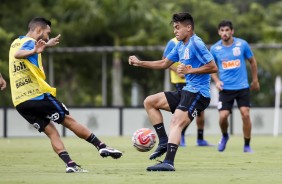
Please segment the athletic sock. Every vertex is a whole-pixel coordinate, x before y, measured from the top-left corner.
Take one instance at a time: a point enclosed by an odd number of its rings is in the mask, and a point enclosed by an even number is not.
[[[74,161],[72,161],[67,151],[64,151],[58,154],[60,158],[61,158],[68,167],[73,167],[77,165]]]
[[[244,138],[244,140],[245,146],[249,146],[250,144],[250,140],[252,139],[248,138]]]
[[[167,152],[166,156],[164,160],[164,163],[168,163],[169,164],[174,165],[174,160],[178,147],[178,145],[172,143],[168,143],[167,148]]]
[[[106,147],[106,145],[99,140],[92,132],[91,135],[85,140],[88,142],[92,144],[99,150]]]
[[[165,128],[163,123],[158,123],[160,124],[153,125],[154,128],[158,136],[159,140],[159,144],[166,144],[168,142],[168,138],[166,133]]]
[[[204,138],[203,139],[204,135],[204,130],[202,129],[198,129],[197,139],[199,140],[203,140]]]

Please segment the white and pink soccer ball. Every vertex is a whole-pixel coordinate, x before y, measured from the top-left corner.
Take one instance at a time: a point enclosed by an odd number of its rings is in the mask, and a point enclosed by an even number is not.
[[[134,132],[134,133],[132,137],[132,141],[133,145],[138,151],[142,152],[146,152],[151,150],[154,146],[156,142],[156,135],[151,129],[147,128],[141,128]]]

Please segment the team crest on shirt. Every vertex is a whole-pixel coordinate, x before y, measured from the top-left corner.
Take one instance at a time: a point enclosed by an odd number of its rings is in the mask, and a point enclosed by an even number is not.
[[[217,50],[223,49],[222,48],[222,46],[219,45],[214,48]]]
[[[189,59],[190,57],[189,52],[189,48],[185,48],[184,55],[184,59]]]
[[[240,47],[235,47],[231,50],[233,50],[233,55],[235,56],[239,56],[241,54]]]

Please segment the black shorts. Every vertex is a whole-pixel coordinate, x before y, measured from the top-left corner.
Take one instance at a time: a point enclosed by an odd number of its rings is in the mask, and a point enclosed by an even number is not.
[[[207,98],[203,96],[199,93],[194,93],[184,90],[181,91],[165,92],[164,92],[168,102],[171,112],[174,113],[176,109],[179,109],[183,111],[188,111],[188,116],[191,121],[197,116],[199,116],[203,110],[204,111],[207,108],[210,102],[210,98]]]
[[[32,125],[40,132],[44,131],[45,127],[49,124],[50,121],[55,122],[59,124],[64,121],[65,115],[67,115],[70,113],[63,103],[59,102],[55,97],[49,94],[44,94],[44,98],[41,100],[29,100],[22,103],[16,106],[16,110]]]
[[[219,97],[218,108],[219,112],[221,110],[228,110],[231,112],[233,104],[234,104],[234,100],[236,100],[238,107],[250,107],[250,92],[249,88],[244,88],[246,89],[236,90],[223,90],[219,92]]]

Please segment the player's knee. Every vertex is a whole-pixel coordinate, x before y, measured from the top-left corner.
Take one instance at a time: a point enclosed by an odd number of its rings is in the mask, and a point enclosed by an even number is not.
[[[251,118],[250,117],[249,112],[245,112],[241,113],[241,115],[243,120],[247,120]]]
[[[52,143],[57,142],[58,142],[59,138],[60,140],[60,135],[58,131],[56,130],[52,130],[54,131],[45,131],[45,133],[49,138]]]
[[[220,120],[225,121],[227,121],[229,114],[225,113],[220,113]]]
[[[183,120],[181,120],[181,119],[177,117],[174,117],[171,119],[170,126],[173,127],[182,129],[187,126],[187,122]]]
[[[147,99],[144,100],[144,106],[146,109],[150,108],[154,106],[154,102],[155,100],[153,96],[149,96],[145,98]]]

